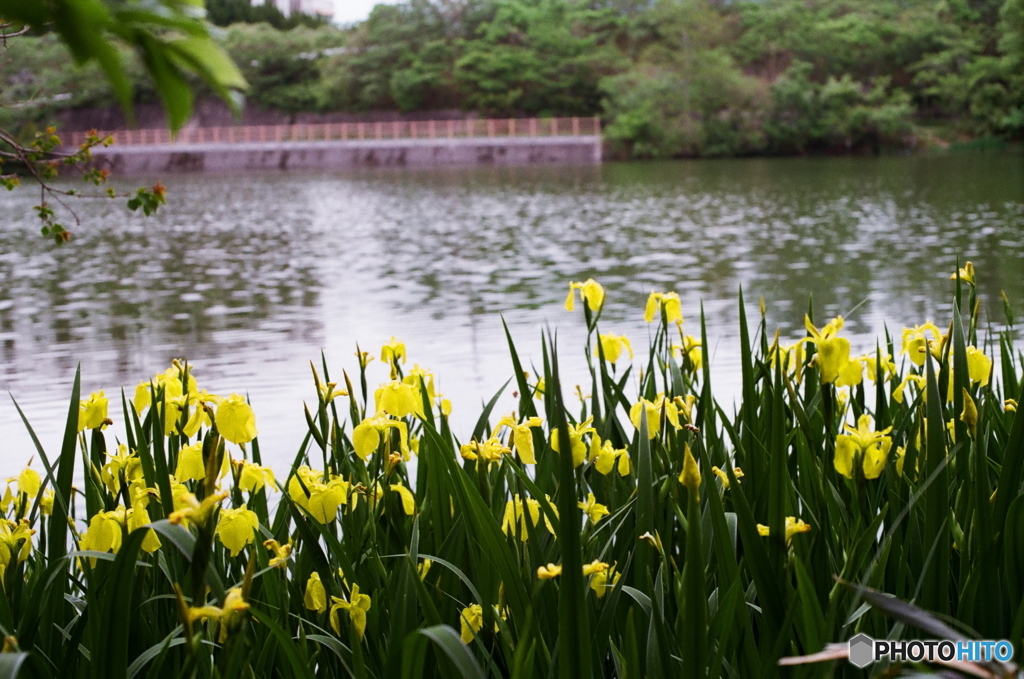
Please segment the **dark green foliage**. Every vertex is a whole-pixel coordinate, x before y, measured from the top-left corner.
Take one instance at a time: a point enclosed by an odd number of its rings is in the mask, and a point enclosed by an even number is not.
[[[207,19],[216,26],[227,26],[237,23],[266,23],[280,30],[287,30],[300,26],[315,27],[331,23],[326,17],[295,12],[286,17],[271,0],[260,4],[254,4],[249,0],[206,0]]]
[[[225,40],[226,47],[250,84],[251,89],[248,100],[258,107],[292,113],[317,110],[320,106],[321,82],[324,76],[324,66],[332,51],[342,47],[345,42],[343,32],[332,26],[307,27],[300,26],[287,31],[280,31],[265,23],[255,24],[236,24],[228,29]]]

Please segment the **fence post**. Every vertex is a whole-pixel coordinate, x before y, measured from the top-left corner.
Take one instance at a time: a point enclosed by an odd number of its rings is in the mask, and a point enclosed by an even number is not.
[[[510,137],[514,137],[516,136],[515,127],[515,119],[510,118],[509,121],[509,135]]]
[[[494,137],[494,119],[487,119],[487,131],[488,137]]]
[[[579,136],[579,117],[572,117],[572,126],[573,136]]]

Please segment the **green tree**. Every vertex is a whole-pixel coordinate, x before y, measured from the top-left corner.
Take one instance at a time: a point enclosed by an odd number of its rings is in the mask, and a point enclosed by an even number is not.
[[[462,54],[456,65],[456,76],[467,107],[493,115],[508,115],[519,112],[537,115],[589,115],[599,111],[601,94],[599,86],[600,75],[618,59],[609,41],[618,25],[612,12],[589,9],[585,4],[560,0],[498,0],[493,18],[481,24],[472,40],[466,40],[462,46]]]
[[[336,27],[325,25],[312,28],[301,26],[283,32],[265,23],[255,24],[235,24],[228,29],[225,40],[226,49],[240,67],[251,88],[249,102],[260,107],[291,113],[316,110],[319,106],[323,66],[332,54],[346,43],[344,32]]]
[[[396,108],[403,111],[459,107],[462,102],[456,87],[454,72],[460,38],[467,37],[480,20],[484,3],[472,1],[458,4],[415,0],[397,5],[377,5],[368,19],[352,32],[345,51],[334,57],[325,67],[323,98],[325,105],[350,110],[366,110]]]
[[[229,26],[236,23],[267,23],[280,30],[287,30],[299,26],[314,27],[331,24],[329,19],[318,15],[310,15],[299,12],[294,12],[287,16],[270,1],[259,4],[252,4],[251,0],[206,0],[207,17],[212,24],[219,26]]]
[[[765,87],[754,78],[743,74],[725,48],[729,28],[723,16],[707,2],[698,1],[682,4],[665,0],[660,2],[644,17],[633,37],[638,53],[633,65],[623,73],[607,78],[602,85],[606,93],[605,112],[612,119],[605,132],[617,150],[635,157],[664,157],[706,155],[732,155],[755,152],[761,147],[758,117]]]
[[[772,151],[786,153],[829,150],[851,151],[866,148],[876,151],[883,146],[897,146],[905,143],[905,137],[911,133],[911,118],[913,110],[909,95],[901,90],[891,88],[889,78],[880,77],[869,83],[859,83],[847,73],[838,78],[830,77],[822,84],[810,78],[813,68],[808,62],[796,61],[771,88],[772,103],[764,127]]]

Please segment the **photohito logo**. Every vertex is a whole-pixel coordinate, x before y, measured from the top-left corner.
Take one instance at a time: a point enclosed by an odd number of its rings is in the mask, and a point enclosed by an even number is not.
[[[865,634],[859,634],[849,640],[849,662],[860,669],[872,663],[887,659],[891,661],[932,662],[957,660],[979,662],[995,661],[1007,662],[1012,659],[1014,652],[1013,646],[1008,640],[956,640],[944,639],[897,641],[875,640]]]

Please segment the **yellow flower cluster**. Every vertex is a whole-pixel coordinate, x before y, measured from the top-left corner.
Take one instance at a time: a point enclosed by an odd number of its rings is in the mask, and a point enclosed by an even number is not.
[[[891,426],[879,432],[872,430],[870,415],[864,414],[858,418],[857,427],[845,426],[847,433],[838,435],[836,439],[834,466],[838,473],[853,480],[858,468],[866,479],[878,478],[885,466],[892,443],[892,438],[886,435],[893,431]]]

